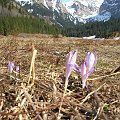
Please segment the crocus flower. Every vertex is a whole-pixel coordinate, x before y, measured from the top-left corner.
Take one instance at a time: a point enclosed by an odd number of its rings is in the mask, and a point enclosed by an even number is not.
[[[19,72],[19,68],[20,70],[19,66],[16,66],[16,72]]]
[[[77,64],[76,65],[77,54],[77,50],[73,51],[75,52],[71,51],[69,52],[67,56],[66,65],[66,79],[68,79],[72,71],[74,70],[78,72],[79,72],[79,68]]]
[[[68,79],[72,71],[74,70],[78,72],[79,72],[79,68],[77,64],[76,65],[77,54],[77,50],[73,51],[75,52],[71,51],[69,52],[67,56],[66,65],[66,75],[65,73],[66,78],[65,82],[65,86],[64,95],[66,92],[68,83]]]
[[[89,76],[93,71],[94,73],[94,68],[96,64],[97,59],[96,58],[95,54],[91,53],[93,52],[88,52],[84,62],[82,63],[81,68],[81,73],[82,79],[83,89],[86,85],[86,82]]]
[[[9,62],[8,65],[8,69],[11,74],[15,66],[13,62]]]

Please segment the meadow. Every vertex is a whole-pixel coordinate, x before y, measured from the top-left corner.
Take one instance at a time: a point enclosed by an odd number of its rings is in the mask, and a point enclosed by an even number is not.
[[[73,71],[69,79],[67,90],[67,92],[62,102],[59,119],[64,120],[120,120],[120,40],[87,40],[79,38],[69,38],[60,36],[58,37],[50,35],[33,34],[20,34],[18,35],[0,36],[0,120],[57,120],[60,106],[63,95],[65,83],[65,71],[66,57],[69,52],[74,50],[78,50],[78,55],[77,62],[79,66],[85,59],[87,52],[91,51],[97,55],[97,62],[94,73],[91,74],[88,79],[87,82],[88,87],[83,89],[81,81],[81,76],[77,74]],[[9,72],[8,67],[8,62],[14,62],[15,66],[19,66],[19,72],[14,69],[12,73]]]

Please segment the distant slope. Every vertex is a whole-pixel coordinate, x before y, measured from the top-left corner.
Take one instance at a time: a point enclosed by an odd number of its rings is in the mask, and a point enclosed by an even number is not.
[[[60,29],[51,22],[47,22],[49,21],[42,19],[44,18],[39,18],[37,15],[36,17],[32,15],[28,12],[21,6],[13,0],[0,0],[0,34],[5,35],[5,36],[11,34],[16,34],[25,32],[26,33],[35,33],[52,34],[58,34],[60,33]]]
[[[15,0],[28,11],[35,16],[37,16],[41,18],[41,17],[56,24],[57,25],[61,26],[62,27],[74,26],[74,24],[78,22],[70,13],[66,12],[66,10],[62,3],[61,4],[61,0],[51,1],[53,0]]]
[[[14,1],[16,0],[0,0],[0,16],[26,16],[30,14],[16,2]]]

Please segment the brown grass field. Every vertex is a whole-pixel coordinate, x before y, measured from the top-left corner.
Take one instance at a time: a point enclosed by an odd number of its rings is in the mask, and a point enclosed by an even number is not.
[[[80,66],[88,51],[94,52],[97,56],[97,64],[95,68],[95,72],[89,76],[87,83],[89,88],[82,89],[81,80],[80,76],[73,71],[70,77],[68,85],[67,94],[65,95],[59,115],[61,116],[59,119],[64,120],[120,120],[120,40],[85,40],[78,38],[72,38],[62,37],[56,38],[51,35],[25,34],[20,34],[16,36],[0,36],[0,120],[58,120],[58,115],[61,102],[64,90],[65,78],[65,67],[66,57],[67,53],[71,50],[78,50],[78,57],[77,62]],[[13,62],[21,67],[19,73],[15,72],[15,70],[10,74],[7,67],[9,61]]]

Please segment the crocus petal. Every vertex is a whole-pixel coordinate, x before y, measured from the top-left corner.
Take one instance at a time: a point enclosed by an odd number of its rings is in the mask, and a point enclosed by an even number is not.
[[[73,53],[74,52],[70,51],[67,56],[66,60],[66,64],[68,64],[70,62],[72,55],[73,57]]]
[[[86,57],[85,60],[81,66],[81,75],[82,79],[83,89],[86,85],[86,82],[89,76],[93,71],[94,73],[94,67],[96,64],[97,59],[96,58],[95,54],[91,53],[93,52],[88,52]]]
[[[78,65],[76,64],[68,64],[66,67],[66,78],[69,78],[70,75],[73,70],[76,70],[74,71],[78,72],[78,74],[80,74],[80,70]]]
[[[88,76],[92,73],[94,72],[94,68],[92,68],[88,71],[87,72]]]
[[[67,59],[66,64],[72,64],[76,63],[77,55],[77,50],[73,51],[75,52],[71,51],[69,52],[67,56]]]
[[[89,71],[95,66],[96,62],[96,57],[92,52],[88,52],[85,60],[88,70]]]
[[[85,62],[83,62],[81,66],[81,70],[82,82],[82,87],[84,88],[86,86],[86,82],[88,77],[87,71],[87,67]]]
[[[16,72],[20,71],[19,70],[19,66],[16,66]]]
[[[66,67],[66,76],[65,74],[66,78],[67,79],[68,79],[70,75],[74,68],[75,67],[71,64],[68,64]]]
[[[72,64],[75,64],[77,59],[77,51],[76,49],[73,53],[73,57],[72,55],[70,63]]]
[[[14,68],[14,63],[13,62],[9,62],[8,65],[8,69],[11,74]]]
[[[82,76],[86,75],[87,71],[86,63],[84,61],[81,66],[81,74]]]
[[[76,63],[77,55],[77,50],[73,52],[71,50],[67,56],[66,65],[66,79],[68,79],[70,75],[73,70],[78,70],[78,67]]]
[[[85,88],[87,79],[86,76],[86,75],[82,77],[82,88]]]
[[[81,71],[78,65],[76,64],[74,64],[74,68],[73,68],[79,75],[81,72]]]

